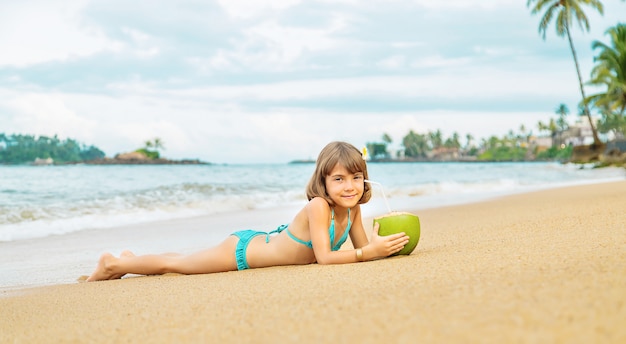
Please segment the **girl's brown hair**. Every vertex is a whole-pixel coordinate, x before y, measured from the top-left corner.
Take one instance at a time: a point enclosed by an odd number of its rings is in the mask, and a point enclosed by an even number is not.
[[[335,205],[327,193],[325,185],[325,179],[331,172],[334,167],[339,164],[348,170],[351,174],[359,173],[363,173],[364,179],[368,179],[367,167],[362,153],[355,147],[349,143],[336,141],[330,143],[323,148],[317,159],[315,171],[310,180],[307,186],[306,193],[309,201],[315,197],[321,197],[325,199],[331,207]],[[371,197],[371,187],[369,183],[364,183],[364,192],[357,204],[363,204],[369,201]]]

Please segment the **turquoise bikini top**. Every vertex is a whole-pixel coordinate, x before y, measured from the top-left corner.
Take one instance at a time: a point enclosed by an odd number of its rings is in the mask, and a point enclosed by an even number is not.
[[[332,209],[331,218],[331,223],[329,229],[329,234],[331,245],[331,251],[338,251],[347,239],[351,227],[350,214],[350,210],[348,207],[348,223],[346,229],[343,234],[341,238],[333,246],[332,243],[335,237],[335,228],[334,209]],[[276,229],[278,230],[272,231],[279,233],[285,230],[291,239],[312,249],[313,247],[311,241],[305,241],[298,238],[293,235],[288,229],[288,225],[283,225]]]

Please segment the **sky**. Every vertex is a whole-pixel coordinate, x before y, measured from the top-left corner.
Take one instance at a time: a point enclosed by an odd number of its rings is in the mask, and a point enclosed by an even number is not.
[[[172,159],[196,159],[217,163],[280,163],[298,159],[314,159],[326,143],[339,139],[361,147],[370,142],[381,142],[385,133],[393,140],[390,148],[399,148],[403,139],[411,130],[419,134],[440,129],[446,138],[457,132],[463,139],[468,133],[477,139],[503,135],[512,130],[518,132],[521,125],[536,133],[538,121],[548,122],[559,104],[564,103],[571,109],[570,121],[575,122],[580,95],[576,73],[567,40],[557,36],[552,24],[544,40],[538,31],[540,15],[532,15],[524,0],[361,0],[182,0],[178,1],[148,0],[25,0],[0,2],[0,133],[56,136],[99,147],[110,157],[142,147],[145,141],[158,137],[165,143],[162,156]],[[594,39],[609,43],[606,30],[625,19],[626,2],[605,0],[603,17],[587,8],[591,31],[572,30],[584,80],[588,80],[595,55],[590,46]],[[587,94],[598,91],[586,86]]]

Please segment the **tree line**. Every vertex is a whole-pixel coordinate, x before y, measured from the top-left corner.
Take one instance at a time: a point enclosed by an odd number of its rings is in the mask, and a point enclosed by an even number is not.
[[[87,161],[105,158],[105,153],[98,148],[92,145],[88,146],[71,139],[60,140],[56,135],[52,137],[16,134],[8,135],[0,132],[0,164],[20,164],[33,162],[37,159],[53,159],[55,163],[66,163]]]
[[[456,153],[457,159],[462,160],[507,161],[538,160],[554,160],[565,161],[569,159],[572,153],[572,147],[568,145],[562,146],[561,135],[570,128],[567,118],[570,112],[566,104],[561,104],[554,109],[555,117],[550,118],[546,123],[539,121],[536,126],[538,135],[534,134],[532,129],[521,124],[517,130],[510,129],[505,135],[477,139],[471,134],[461,135],[457,132],[453,132],[449,137],[445,137],[440,129],[423,133],[418,133],[411,130],[401,139],[399,151],[391,152],[389,147],[392,143],[391,137],[385,133],[380,141],[370,142],[366,144],[371,160],[403,159],[410,160],[420,160],[437,159],[437,154],[447,149]],[[602,134],[610,134],[617,139],[624,139],[626,135],[626,116],[622,115],[604,116],[597,122],[597,130]],[[550,147],[542,147],[533,144],[532,140],[534,136],[550,137],[552,142]],[[584,113],[579,109],[578,116],[585,117]]]

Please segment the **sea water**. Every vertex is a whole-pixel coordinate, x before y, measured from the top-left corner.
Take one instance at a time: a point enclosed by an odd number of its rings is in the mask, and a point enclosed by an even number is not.
[[[305,187],[314,169],[314,164],[270,164],[266,165],[124,165],[0,166],[0,243],[62,235],[87,230],[101,230],[131,224],[232,212],[241,212],[301,204],[306,202]],[[552,187],[626,179],[626,170],[622,168],[607,168],[595,169],[590,166],[554,163],[476,163],[368,163],[369,179],[383,185],[373,185],[373,199],[364,210],[364,215],[375,215],[390,210],[409,210],[476,201],[495,196]],[[276,219],[277,224],[291,219]],[[383,191],[389,203],[383,202]]]

